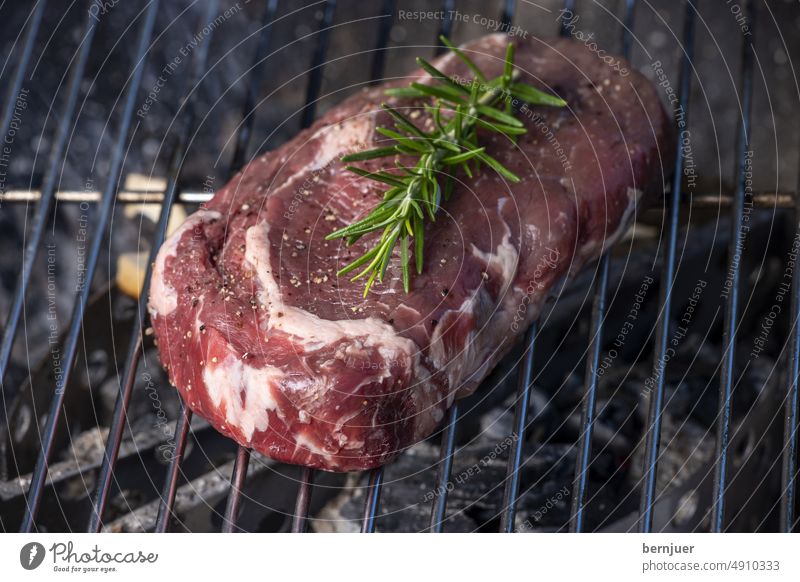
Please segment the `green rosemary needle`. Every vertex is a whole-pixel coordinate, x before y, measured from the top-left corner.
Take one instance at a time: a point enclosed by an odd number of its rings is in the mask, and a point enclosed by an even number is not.
[[[371,172],[355,166],[347,166],[348,171],[386,185],[383,198],[364,218],[327,235],[326,240],[344,238],[349,246],[364,236],[377,231],[383,232],[372,248],[339,271],[340,276],[356,271],[351,280],[366,278],[364,298],[376,280],[382,282],[395,248],[399,244],[403,286],[408,293],[410,286],[411,241],[416,272],[422,273],[424,249],[424,220],[434,221],[443,200],[448,200],[454,187],[453,169],[461,168],[470,179],[484,164],[509,181],[518,182],[519,178],[487,153],[478,141],[478,129],[503,134],[512,139],[527,132],[524,126],[513,114],[512,102],[516,100],[534,105],[565,106],[564,101],[526,84],[517,82],[518,72],[513,65],[514,45],[509,43],[506,51],[503,74],[489,81],[472,60],[445,37],[440,37],[443,43],[461,59],[476,76],[470,83],[460,83],[421,58],[416,61],[432,78],[430,85],[414,82],[407,87],[388,89],[385,94],[395,97],[430,101],[423,106],[433,120],[433,130],[424,131],[397,109],[386,104],[381,106],[394,120],[394,128],[379,127],[375,129],[392,144],[343,157],[344,162],[359,162],[388,157],[402,156],[414,162],[408,166],[395,161],[396,171]]]

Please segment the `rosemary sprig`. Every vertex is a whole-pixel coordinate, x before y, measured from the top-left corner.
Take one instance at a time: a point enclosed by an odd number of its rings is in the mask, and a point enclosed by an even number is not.
[[[520,178],[487,153],[478,141],[478,129],[503,134],[512,139],[527,132],[524,126],[513,114],[512,102],[516,100],[535,105],[565,106],[564,101],[526,84],[517,82],[518,72],[513,65],[514,45],[509,43],[506,51],[503,74],[489,81],[472,60],[445,37],[440,37],[443,43],[461,59],[476,77],[465,85],[446,75],[424,59],[417,58],[417,64],[433,78],[430,84],[413,82],[407,87],[388,89],[386,94],[394,97],[431,100],[424,108],[434,121],[432,131],[424,131],[397,109],[386,104],[381,106],[394,120],[394,129],[379,127],[375,129],[393,144],[343,157],[344,162],[358,162],[388,157],[405,156],[415,160],[411,166],[395,161],[396,171],[368,171],[355,166],[346,166],[349,171],[387,186],[382,199],[366,217],[327,235],[326,240],[344,238],[350,246],[363,236],[378,231],[383,231],[375,246],[337,272],[340,276],[357,271],[351,280],[366,278],[365,297],[376,280],[382,282],[396,245],[400,244],[400,257],[404,290],[408,293],[410,285],[411,240],[416,273],[422,273],[424,248],[424,220],[434,221],[443,200],[448,200],[454,186],[453,170],[460,168],[471,178],[484,164],[509,181],[518,182]]]

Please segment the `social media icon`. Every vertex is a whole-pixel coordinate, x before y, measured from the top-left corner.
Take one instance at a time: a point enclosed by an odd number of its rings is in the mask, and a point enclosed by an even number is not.
[[[33,570],[41,565],[45,557],[45,549],[43,545],[37,542],[29,542],[23,546],[20,552],[20,562],[23,568],[27,570]]]

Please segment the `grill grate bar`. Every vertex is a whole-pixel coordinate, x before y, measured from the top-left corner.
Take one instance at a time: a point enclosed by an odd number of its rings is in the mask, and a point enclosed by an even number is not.
[[[596,415],[596,404],[599,379],[597,372],[601,355],[604,320],[606,315],[609,271],[609,256],[607,252],[599,262],[593,302],[590,337],[584,383],[585,387],[582,411],[582,429],[579,441],[570,522],[570,531],[574,533],[582,532],[585,524],[585,503],[587,491],[589,467],[591,460],[592,437]]]
[[[125,426],[127,422],[127,409],[135,380],[136,367],[142,347],[142,309],[146,309],[146,295],[143,290],[148,288],[150,277],[150,269],[148,268],[139,302],[137,321],[140,325],[135,325],[132,332],[125,364],[124,382],[120,387],[120,391],[117,397],[98,479],[98,483],[88,526],[88,532],[99,532],[102,528],[102,517],[107,501],[113,476],[113,468],[116,464]],[[149,258],[151,263],[158,247],[154,247],[154,251]]]
[[[782,471],[782,493],[780,511],[780,530],[785,533],[791,533],[796,526],[795,509],[797,490],[798,469],[797,465],[799,424],[798,420],[800,404],[798,400],[798,384],[800,372],[800,326],[797,321],[800,316],[800,275],[793,273],[793,291],[791,311],[792,330],[791,328],[787,393],[786,397],[783,458]],[[800,221],[796,220],[796,224],[800,225]]]
[[[7,136],[14,114],[17,97],[21,90],[25,79],[25,75],[32,56],[36,38],[40,29],[44,12],[47,4],[47,0],[39,0],[32,14],[26,22],[28,27],[24,40],[21,54],[13,75],[13,79],[9,87],[5,106],[0,124],[3,138]],[[9,57],[13,54],[13,44]]]
[[[515,404],[514,421],[515,432],[514,436],[514,446],[508,460],[504,492],[503,508],[501,518],[500,531],[510,533],[514,532],[515,526],[516,504],[518,500],[520,483],[519,472],[522,462],[522,449],[525,431],[527,427],[527,410],[529,406],[531,386],[533,382],[535,346],[538,325],[533,324],[526,333],[524,359],[518,371],[518,381],[517,396]],[[564,0],[564,11],[575,11],[574,1]],[[568,31],[562,23],[558,34],[563,37],[568,36]]]
[[[88,9],[80,49],[72,71],[67,92],[67,98],[60,116],[55,142],[49,158],[48,168],[42,188],[41,196],[32,221],[32,227],[23,256],[22,267],[17,282],[0,345],[0,386],[7,369],[24,305],[25,295],[52,206],[66,145],[70,135],[70,128],[87,63],[90,50],[96,28],[96,24]],[[3,134],[6,135],[13,111],[14,95],[18,95],[31,50],[26,50],[20,62],[17,77],[12,84],[12,91],[9,95],[9,110],[4,113]],[[0,403],[0,413],[5,409],[5,396]],[[35,36],[34,28],[33,22],[29,34]],[[43,6],[47,3],[42,1],[38,6]],[[39,14],[38,19],[35,23],[42,19]]]
[[[502,24],[501,30],[506,29],[513,23],[516,6],[516,0],[505,0],[500,18],[501,26]]]
[[[86,257],[85,278],[75,301],[69,331],[66,338],[63,351],[64,371],[61,381],[56,383],[41,441],[41,450],[37,459],[27,497],[27,504],[21,528],[24,533],[33,529],[47,477],[49,459],[52,452],[58,421],[63,403],[65,390],[76,354],[83,323],[83,314],[90,294],[91,284],[99,258],[106,230],[112,213],[115,193],[125,159],[127,140],[136,106],[137,93],[140,86],[149,45],[158,11],[159,0],[152,0],[146,9],[146,16],[139,35],[137,49],[124,106],[117,140],[112,155],[108,179],[95,224],[97,229]]]
[[[245,164],[247,148],[254,120],[253,109],[261,79],[256,73],[259,63],[265,59],[270,46],[272,31],[271,23],[275,21],[275,16],[278,6],[277,0],[269,0],[261,20],[261,34],[250,70],[250,82],[242,109],[243,125],[239,128],[236,138],[236,149],[228,171],[229,177]],[[247,468],[250,462],[250,451],[240,445],[236,453],[236,458],[231,475],[231,491],[229,492],[222,532],[233,532],[238,518],[243,479],[247,476]]]
[[[530,399],[530,391],[533,383],[534,373],[535,342],[538,331],[538,325],[534,322],[526,332],[524,358],[518,372],[518,381],[514,415],[513,447],[508,459],[505,483],[503,506],[504,510],[501,519],[500,531],[508,533],[512,533],[515,529],[516,504],[519,497],[520,480],[519,471],[522,461],[522,451],[525,431],[527,427],[527,418]]]
[[[600,258],[593,302],[590,337],[584,381],[585,389],[582,409],[581,434],[579,440],[571,510],[570,531],[577,533],[584,531],[585,521],[585,505],[587,492],[589,467],[591,463],[592,438],[596,414],[597,393],[599,380],[598,371],[602,348],[604,322],[607,314],[607,300],[610,258],[610,253],[606,253]],[[635,0],[627,0],[621,33],[622,37],[623,56],[630,60],[630,51],[634,21]]]
[[[664,361],[670,333],[670,319],[673,285],[675,277],[680,205],[682,191],[683,151],[679,140],[676,146],[676,158],[669,207],[669,224],[662,268],[659,303],[661,311],[656,330],[656,341],[653,364],[655,369]],[[661,432],[665,385],[664,370],[656,375],[656,384],[650,396],[645,444],[642,493],[640,503],[639,526],[640,532],[647,533],[652,529],[657,477],[657,469]],[[688,126],[689,112],[689,99],[691,84],[691,73],[694,51],[695,19],[696,11],[691,2],[687,1],[685,7],[683,38],[684,53],[679,74],[679,102],[678,111],[684,115],[683,124]]]
[[[239,445],[237,450],[237,454],[233,470],[231,476],[231,489],[228,496],[222,531],[228,533],[234,531],[238,517],[238,509],[241,503],[240,498],[242,493],[241,486],[246,475],[250,457],[249,449]]]
[[[564,0],[564,4],[563,11],[565,14],[571,14],[575,12],[576,4],[576,0]],[[567,18],[562,18],[559,33],[560,36],[565,37],[569,36],[569,31],[568,27]]]
[[[795,513],[795,507],[797,492],[798,469],[797,465],[798,447],[798,431],[800,431],[800,402],[798,398],[798,382],[800,382],[800,326],[797,321],[800,316],[800,273],[795,269],[792,283],[791,328],[789,342],[789,368],[787,374],[787,396],[786,396],[783,458],[782,471],[782,493],[780,511],[780,530],[785,533],[791,533],[796,526]],[[795,212],[795,222],[796,228],[800,228],[800,207]]]
[[[380,82],[383,77],[388,40],[394,20],[394,14],[396,11],[397,0],[384,0],[379,23],[377,41],[374,51],[371,67],[370,81],[369,85],[374,85]]]
[[[625,12],[623,20],[622,41],[622,51],[624,56],[628,59],[630,59],[633,40],[633,35],[632,33],[634,25],[636,8],[636,0],[625,0]]]
[[[456,429],[458,418],[458,404],[456,400],[450,408],[441,446],[440,451],[439,468],[437,476],[437,484],[436,495],[431,514],[430,531],[436,533],[442,533],[446,512],[446,505],[454,455]]]
[[[436,40],[436,44],[435,55],[441,55],[445,50],[445,45],[441,43],[440,36],[451,37],[453,24],[452,13],[455,8],[455,0],[444,0],[442,3],[443,16],[440,20],[440,24]]]
[[[259,64],[265,59],[270,45],[271,31],[277,9],[277,0],[268,0],[262,17],[260,38],[249,72],[250,80],[242,109],[242,122],[238,129],[235,152],[228,167],[229,178],[245,161],[248,143],[254,121],[253,109],[259,85],[259,77],[255,74]],[[246,476],[250,456],[249,451],[240,446],[237,450],[237,455],[231,477],[231,489],[227,502],[222,531],[231,531],[235,527],[236,517],[240,503],[241,482]],[[178,467],[170,468],[164,487],[165,491],[172,490],[172,497],[168,499],[163,495],[159,512],[160,517],[163,511],[168,515],[171,511],[174,500],[174,493],[177,488]],[[181,433],[178,445],[182,451],[185,447],[188,432]],[[183,416],[188,415],[187,427],[193,413],[184,406]],[[175,461],[179,467],[181,459],[177,458]],[[167,528],[167,521],[164,519],[163,527]],[[175,201],[171,200],[170,205]]]
[[[755,191],[751,198],[753,207],[771,209],[795,209],[795,192],[779,191]],[[117,195],[116,204],[154,204],[164,202],[164,192],[157,188],[147,190],[129,189],[120,190]],[[692,194],[692,209],[718,210],[731,207],[733,201],[732,196],[722,193],[716,194]],[[96,191],[59,190],[55,194],[55,198],[59,203],[72,204],[84,202],[95,203],[101,199],[103,193]],[[9,190],[0,194],[0,203],[23,204],[41,201],[43,192],[37,190]],[[190,186],[179,191],[177,202],[189,204],[201,204],[210,200],[214,194]],[[659,209],[647,209],[651,212],[657,212]],[[697,219],[693,214],[690,219]]]
[[[373,470],[370,474],[368,490],[369,494],[365,498],[365,506],[362,527],[362,533],[374,533],[374,521],[378,509],[378,505],[383,478],[383,468]],[[435,51],[436,55],[442,54],[445,48],[438,36],[450,37],[452,32],[452,21],[451,14],[455,7],[454,0],[444,0],[442,7],[445,17],[441,19],[439,29],[435,43],[436,47]],[[446,490],[444,490],[432,509],[431,526],[432,531],[441,531],[446,509]],[[454,445],[454,438],[445,438],[447,445],[445,450],[441,451],[440,456],[444,461],[438,480],[444,480],[446,486],[451,468]],[[457,417],[457,410],[451,410],[448,419],[448,426],[446,430],[454,434]]]
[[[255,112],[253,111],[261,77],[256,72],[267,57],[269,48],[271,44],[272,28],[277,9],[278,0],[268,0],[262,16],[260,39],[248,73],[250,78],[243,106],[243,122],[237,133],[235,150],[230,167],[232,169],[239,169],[245,164],[248,144],[251,136]]]
[[[800,321],[800,273],[796,268],[792,276],[791,323],[789,345],[787,380],[787,392],[785,410],[784,444],[782,470],[782,493],[780,511],[780,530],[785,533],[792,533],[796,525],[795,516],[795,507],[797,492],[798,469],[797,465],[798,451],[798,433],[800,429],[800,401],[798,393],[800,378]],[[795,228],[800,230],[800,206],[796,206],[794,214]],[[800,180],[798,180],[798,187],[795,197],[800,199]]]
[[[731,403],[735,370],[735,356],[739,295],[740,261],[734,259],[744,246],[743,224],[746,189],[747,155],[750,144],[750,117],[752,101],[756,6],[754,0],[748,0],[746,11],[751,30],[749,39],[742,35],[741,96],[742,112],[736,144],[738,161],[734,199],[732,210],[731,238],[728,253],[728,267],[730,291],[725,308],[724,337],[725,348],[721,373],[719,409],[717,420],[717,434],[714,488],[711,521],[711,532],[721,532],[724,528],[728,459],[732,407]]]
[[[306,128],[315,120],[316,107],[322,84],[323,74],[331,24],[334,16],[336,5],[336,0],[327,0],[325,5],[317,36],[317,42],[313,56],[306,96],[305,105],[303,109],[301,127]]]
[[[223,519],[222,533],[231,533],[236,531],[237,527],[236,523],[239,515],[239,509],[241,505],[242,491],[248,468],[250,457],[250,450],[239,445],[231,477],[231,491],[228,497],[224,520]]]
[[[370,472],[369,480],[365,497],[366,499],[361,531],[363,533],[374,533],[375,529],[375,520],[379,504],[380,494],[383,481],[384,471],[383,467],[379,467]]]
[[[324,62],[328,44],[328,37],[336,6],[336,0],[328,0],[325,4],[325,9],[320,25],[313,60],[311,66],[311,74],[306,91],[306,103],[303,109],[303,116],[302,127],[309,127],[314,120],[314,115],[316,111],[316,102],[322,86],[322,75],[325,67]],[[297,532],[305,531],[307,523],[308,502],[311,497],[311,490],[314,476],[312,470],[308,470],[301,482],[296,505],[296,510],[303,513],[296,513],[293,517],[293,528],[298,526]],[[230,479],[239,478],[238,469],[242,475],[246,475],[250,454],[244,457],[242,452],[243,448],[239,447],[236,465]],[[228,499],[228,510],[234,510],[238,508],[242,488],[233,486]],[[381,34],[378,41],[377,53],[382,54],[388,35]],[[382,55],[380,59],[373,62],[373,72],[382,73],[384,64]],[[235,524],[236,515],[226,510],[225,524]],[[383,19],[389,23],[383,25],[391,28],[391,16]],[[241,468],[239,464],[239,458],[243,459]]]
[[[314,470],[308,467],[303,467],[301,474],[297,498],[292,523],[292,533],[306,533],[308,525],[308,519],[307,517],[313,488],[312,487],[315,474]]]
[[[180,415],[177,421],[175,429],[175,447],[162,491],[155,528],[155,533],[165,533],[168,528],[178,486],[177,482],[181,464],[185,451],[192,418],[192,411],[182,402]]]
[[[127,409],[135,382],[137,366],[142,353],[144,322],[147,317],[147,294],[152,274],[152,267],[160,247],[166,236],[171,208],[176,198],[180,173],[187,150],[190,133],[194,126],[196,88],[206,72],[212,30],[206,42],[201,44],[196,54],[193,73],[187,89],[191,93],[183,114],[181,130],[171,158],[168,173],[170,177],[165,192],[165,198],[161,208],[156,237],[153,242],[138,303],[136,320],[131,332],[123,375],[124,380],[116,400],[104,457],[98,480],[97,492],[88,528],[89,532],[99,532],[102,527],[102,517],[110,489],[113,473],[127,420]],[[212,21],[218,6],[218,0],[213,0],[208,3],[208,8],[204,19],[199,23],[200,28]]]
[[[378,35],[371,68],[370,85],[375,85],[382,79],[385,65],[385,57],[387,45],[396,7],[396,0],[384,0]],[[307,532],[308,520],[307,515],[311,496],[313,492],[314,470],[306,467],[302,474],[293,518],[292,531],[296,533],[303,533]],[[312,103],[312,95],[308,95],[306,108]],[[320,76],[323,68],[319,67]],[[316,100],[316,94],[313,99]]]
[[[432,508],[430,527],[430,531],[436,533],[442,532],[445,519],[449,485],[455,451],[455,437],[458,418],[458,407],[455,401],[450,410],[440,451],[439,470],[437,474],[437,486],[435,499]],[[509,24],[513,21],[516,5],[515,0],[506,0],[501,17],[501,22]],[[452,23],[443,21],[439,34],[449,37]],[[449,19],[449,11],[454,10],[454,4],[446,1],[443,6],[446,11],[446,19]],[[443,46],[438,45],[437,54],[441,54]],[[449,28],[445,32],[445,27]]]

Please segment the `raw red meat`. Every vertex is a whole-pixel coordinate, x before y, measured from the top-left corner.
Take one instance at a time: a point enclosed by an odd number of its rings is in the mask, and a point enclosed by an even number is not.
[[[660,193],[672,152],[672,130],[653,85],[628,66],[611,68],[585,45],[566,39],[518,41],[515,61],[525,81],[568,100],[568,108],[524,107],[516,114],[529,128],[516,145],[501,135],[483,136],[489,153],[523,179],[512,185],[488,169],[458,185],[435,223],[427,223],[424,274],[412,277],[412,293],[404,293],[397,268],[363,300],[363,282],[337,278],[336,271],[368,248],[369,239],[349,248],[323,237],[368,212],[380,195],[380,186],[345,171],[339,157],[374,145],[376,125],[393,125],[381,108],[384,87],[369,88],[348,99],[282,147],[253,161],[167,240],[158,256],[150,290],[150,310],[163,364],[189,407],[237,442],[280,460],[339,472],[381,466],[403,449],[433,432],[454,399],[470,394],[537,316],[552,287],[593,260],[624,233],[647,193]],[[492,34],[464,47],[490,77],[500,75],[507,36]],[[459,60],[448,54],[434,63],[451,75],[470,76]],[[427,123],[425,114],[410,112],[420,125]],[[391,100],[398,107],[420,104]],[[375,160],[373,169],[392,161]]]

